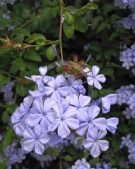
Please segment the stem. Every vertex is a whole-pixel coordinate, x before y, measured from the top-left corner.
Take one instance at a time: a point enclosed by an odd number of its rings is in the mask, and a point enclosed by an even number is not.
[[[3,70],[1,70],[1,74],[2,73],[9,76],[10,77],[15,78],[16,80],[17,77]]]
[[[59,169],[60,169],[64,168],[62,166],[62,152],[61,152],[59,165]]]
[[[62,34],[63,22],[62,24],[63,20],[63,14],[64,8],[64,4],[63,0],[59,0],[60,2],[60,28],[59,33],[60,47],[60,52],[62,65],[63,65],[63,61],[64,61],[63,57],[63,53],[62,42]]]

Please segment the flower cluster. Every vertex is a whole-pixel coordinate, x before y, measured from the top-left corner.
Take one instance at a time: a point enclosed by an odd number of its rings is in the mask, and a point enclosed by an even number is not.
[[[135,67],[135,43],[130,47],[132,48],[127,48],[123,51],[120,53],[120,60],[123,64],[121,65],[127,69]]]
[[[7,169],[11,169],[13,164],[17,163],[21,163],[22,161],[23,160],[24,160],[26,156],[26,152],[20,148],[19,149],[16,142],[12,143],[11,145],[9,145],[3,149],[4,155],[8,160],[8,165]],[[0,162],[3,161],[3,157],[0,157]]]
[[[127,119],[134,118],[135,118],[135,86],[133,85],[129,85],[127,86],[123,86],[119,89],[116,91],[117,95],[117,103],[120,105],[124,104],[128,105],[128,106],[124,112],[123,113],[126,117]]]
[[[82,160],[78,159],[75,163],[71,168],[72,169],[93,169],[95,168],[91,168],[90,164],[87,162],[85,158],[80,159]]]
[[[125,137],[122,137],[121,149],[122,148],[125,146],[128,148],[128,154],[129,152],[128,156],[129,162],[135,165],[135,140],[132,140],[131,138],[131,134],[129,134]]]
[[[34,91],[29,91],[30,95],[24,99],[23,103],[16,110],[13,114],[11,118],[12,123],[16,134],[22,137],[21,145],[24,150],[28,152],[34,151],[38,154],[43,154],[44,150],[49,147],[56,147],[68,141],[72,141],[74,136],[76,138],[81,137],[84,139],[82,145],[85,149],[89,150],[91,154],[94,158],[99,156],[102,151],[106,151],[109,146],[109,142],[103,139],[107,134],[107,130],[113,133],[116,131],[118,123],[118,119],[114,117],[107,119],[103,117],[98,117],[100,112],[100,106],[102,106],[103,113],[108,113],[110,110],[110,106],[116,102],[116,94],[112,94],[99,99],[97,101],[93,101],[91,97],[85,95],[86,92],[81,79],[76,79],[76,77],[72,75],[65,75],[59,74],[56,78],[46,75],[47,67],[40,67],[39,69],[40,75],[34,75],[30,77],[32,78],[26,77],[37,84],[37,89]],[[93,66],[91,71],[86,71],[86,68],[84,72],[85,76],[88,72],[87,78],[91,85],[95,86],[96,88],[101,89],[101,86],[99,82],[103,82],[104,76],[102,75],[98,75],[99,69],[97,66]]]
[[[12,90],[15,84],[12,80],[11,82],[10,82],[4,86],[2,86],[1,91],[4,95],[4,100],[8,103],[12,103],[13,101],[13,96],[14,94]]]
[[[16,0],[1,0],[0,3],[0,7],[3,8],[1,7],[6,7],[8,3],[9,4],[13,5],[14,4]]]
[[[130,15],[126,17],[119,21],[120,26],[121,25],[126,29],[132,29],[134,33],[135,31],[135,13],[131,13]]]
[[[115,169],[117,168],[112,168],[112,167],[111,163],[104,162],[102,163],[98,163],[96,164],[96,168],[94,169]]]
[[[135,9],[135,1],[133,0],[114,0],[114,4],[118,7],[122,9],[122,8],[126,8],[127,7],[131,9]]]

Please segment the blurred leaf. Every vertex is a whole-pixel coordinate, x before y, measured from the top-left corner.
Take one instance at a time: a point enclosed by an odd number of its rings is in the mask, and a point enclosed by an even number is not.
[[[46,37],[45,39],[44,35],[35,33],[31,35],[30,35],[27,40],[28,43],[34,43],[38,45],[44,45],[46,41]]]
[[[88,24],[86,22],[85,18],[81,16],[77,15],[75,17],[75,30],[79,31],[83,33],[87,31],[88,29]]]
[[[11,144],[12,141],[14,137],[14,133],[12,129],[13,128],[7,128],[6,132],[5,132],[2,144],[4,148],[5,147],[8,146],[10,144]]]
[[[7,169],[8,164],[7,160],[4,160],[0,161],[0,169]]]
[[[10,116],[9,115],[7,111],[3,112],[2,116],[2,120],[4,123],[8,123],[9,121]]]
[[[74,25],[69,25],[64,22],[63,26],[63,30],[65,35],[68,39],[71,39],[73,37],[74,33]]]
[[[67,11],[65,11],[64,14],[64,22],[65,22],[69,25],[73,25],[74,23],[74,16]]]
[[[73,158],[69,155],[67,155],[62,158],[66,161],[73,161]]]
[[[28,93],[28,89],[22,85],[21,84],[17,84],[16,87],[16,91],[19,96],[23,97],[27,95]]]
[[[53,51],[52,47],[50,47],[46,49],[46,54],[47,58],[51,61],[55,58],[55,53]]]
[[[24,59],[26,59],[37,62],[41,62],[42,60],[39,54],[33,50],[31,49],[27,50],[26,50],[23,55],[24,57]]]
[[[0,74],[0,84],[6,85],[4,84],[6,84],[10,81],[10,77],[8,76],[6,76],[1,73]]]

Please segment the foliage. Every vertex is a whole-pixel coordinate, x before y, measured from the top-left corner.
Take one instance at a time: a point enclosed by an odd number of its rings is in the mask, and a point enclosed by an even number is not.
[[[123,17],[127,17],[130,13],[130,9],[120,9],[115,6],[113,0],[103,1],[97,0],[93,2],[86,0],[77,0],[73,1],[69,0],[64,0],[64,4],[62,4],[57,0],[17,0],[13,4],[7,0],[1,8],[1,1],[0,4],[0,84],[0,127],[0,133],[3,137],[0,143],[0,155],[4,159],[0,163],[0,168],[5,169],[8,165],[8,157],[4,154],[3,149],[14,142],[18,142],[19,138],[15,136],[15,134],[11,128],[10,118],[12,114],[22,101],[28,94],[29,90],[35,89],[35,85],[24,77],[27,77],[38,73],[39,66],[48,66],[50,76],[55,76],[62,72],[62,68],[59,66],[64,58],[64,63],[67,65],[72,65],[73,67],[84,62],[89,68],[96,64],[101,68],[101,72],[108,78],[104,86],[104,90],[94,91],[93,98],[95,99],[114,92],[123,85],[134,84],[133,75],[122,67],[119,58],[121,46],[127,45],[129,48],[134,42],[134,32],[129,29],[126,29],[120,26],[119,22]],[[133,169],[135,165],[131,164],[127,167],[128,157],[128,152],[124,149],[120,149],[121,137],[131,133],[135,137],[134,129],[135,127],[134,119],[127,120],[122,113],[126,106],[115,105],[112,110],[111,115],[119,118],[120,122],[116,136],[109,135],[108,137],[111,142],[110,149],[99,157],[101,158],[94,159],[87,154],[87,152],[75,149],[71,146],[65,149],[62,155],[60,150],[53,148],[46,151],[47,155],[50,154],[56,157],[54,161],[50,163],[50,168],[60,168],[61,162],[64,168],[67,163],[70,166],[78,159],[85,157],[91,166],[96,166],[97,163],[110,162],[114,168],[123,169]],[[30,169],[32,161],[33,169],[37,169],[39,165],[33,157],[27,155],[27,158],[20,164],[16,163],[13,167],[14,169],[26,167]],[[12,81],[16,84],[6,93],[10,94],[13,90],[13,95],[8,102],[2,90],[2,88]],[[60,17],[62,20],[63,30],[60,37]],[[62,59],[62,54],[60,46],[63,48],[63,57]],[[63,7],[63,17],[60,13]],[[109,113],[107,116],[110,117]]]

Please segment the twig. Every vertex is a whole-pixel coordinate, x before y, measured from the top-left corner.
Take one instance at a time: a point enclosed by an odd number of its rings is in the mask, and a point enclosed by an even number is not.
[[[63,65],[63,61],[64,61],[63,57],[63,53],[62,42],[62,35],[63,21],[63,14],[64,8],[64,4],[63,0],[59,0],[60,2],[60,26],[59,33],[60,47],[60,52],[62,65]]]

